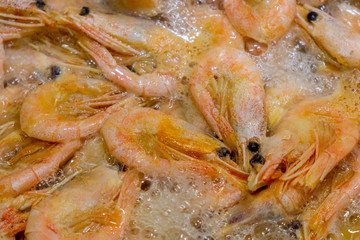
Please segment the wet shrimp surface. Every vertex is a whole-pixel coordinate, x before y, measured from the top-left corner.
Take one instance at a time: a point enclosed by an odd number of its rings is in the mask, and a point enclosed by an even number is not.
[[[360,69],[360,3],[354,0],[133,0],[0,0],[0,239],[8,240],[77,239],[156,239],[211,240],[220,239],[277,240],[360,240]]]

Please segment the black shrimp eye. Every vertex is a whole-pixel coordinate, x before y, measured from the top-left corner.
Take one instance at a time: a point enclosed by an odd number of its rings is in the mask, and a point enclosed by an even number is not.
[[[249,141],[248,147],[247,145],[248,150],[254,153],[258,152],[260,149],[260,145],[256,142],[251,141],[250,143]]]
[[[257,153],[251,158],[250,163],[250,164],[253,168],[256,164],[259,164],[263,165],[265,162],[265,160],[263,156],[258,153]]]
[[[218,156],[221,158],[223,158],[229,156],[231,153],[227,148],[224,147],[220,148],[217,152]]]
[[[53,65],[52,67],[51,65],[50,72],[50,79],[56,79],[61,73],[61,68],[59,66]]]
[[[90,11],[89,7],[84,6],[84,8],[83,6],[80,12],[81,17],[82,16],[85,16],[89,14],[90,12]]]
[[[316,21],[317,17],[318,17],[318,13],[312,11],[308,13],[307,18],[308,22],[312,22]]]
[[[36,0],[35,3],[36,7],[40,8],[38,9],[42,9],[46,6],[45,2],[42,1],[44,0]]]

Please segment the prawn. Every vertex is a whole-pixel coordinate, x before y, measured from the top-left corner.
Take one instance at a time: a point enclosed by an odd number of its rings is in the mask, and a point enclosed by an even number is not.
[[[73,180],[55,192],[53,197],[44,199],[31,210],[25,232],[26,238],[30,240],[53,239],[117,239],[121,238],[125,229],[139,193],[140,182],[137,171],[131,170],[124,173],[120,173],[116,170],[105,166],[99,166],[89,172],[79,175]],[[75,193],[78,197],[74,198]]]
[[[326,52],[340,63],[346,66],[358,68],[360,67],[360,33],[355,31],[352,27],[345,23],[316,8],[306,4],[303,6],[297,6],[297,15],[296,20],[314,39]]]
[[[57,16],[55,12],[54,17],[60,24],[81,32],[98,42],[102,45],[119,53],[126,55],[137,55],[144,51],[155,56],[161,53],[170,51],[179,50],[184,46],[184,40],[174,34],[170,31],[158,25],[151,21],[119,14],[106,14],[90,10],[87,15],[80,15],[74,11],[70,11],[64,16]]]
[[[354,154],[355,154],[352,168],[354,172],[351,178],[345,182],[338,185],[325,199],[317,209],[313,215],[308,222],[306,229],[306,235],[311,239],[320,239],[326,236],[331,225],[335,222],[336,218],[342,209],[343,210],[350,202],[350,201],[360,193],[360,152],[358,147],[354,149]]]
[[[285,182],[280,180],[272,183],[269,188],[251,195],[244,201],[237,205],[236,205],[229,211],[230,215],[229,224],[224,226],[216,233],[215,237],[220,239],[236,231],[236,229],[243,225],[261,221],[264,220],[264,216],[271,216],[271,218],[278,218],[282,219],[290,225],[294,223],[298,224],[300,228],[302,224],[299,220],[294,220],[292,216],[299,213],[299,208],[303,207],[307,203],[308,197],[312,195],[299,186],[288,186]],[[301,229],[293,229],[296,230],[301,230]]]
[[[102,80],[77,78],[73,75],[64,74],[55,81],[44,84],[35,89],[27,95],[20,111],[20,122],[22,130],[28,135],[45,141],[54,142],[62,142],[73,139],[83,138],[98,131],[101,127],[104,121],[114,112],[127,105],[132,105],[136,104],[136,99],[121,93],[117,87],[109,83]]]
[[[273,179],[279,178],[285,181],[292,181],[297,182],[312,191],[342,159],[352,151],[359,139],[359,125],[358,116],[352,115],[352,110],[347,109],[348,104],[344,103],[341,89],[331,95],[326,97],[304,100],[291,108],[275,128],[274,135],[265,140],[261,153],[265,158],[265,164],[261,167],[256,175],[254,170],[249,179],[249,189],[254,190]]]
[[[222,48],[218,47],[208,52],[195,69],[190,80],[190,89],[196,104],[209,124],[220,139],[221,139],[234,150],[237,150],[243,154],[243,164],[245,169],[248,170],[250,164],[246,159],[249,153],[246,152],[246,148],[250,142],[256,142],[261,143],[265,135],[266,130],[265,111],[265,93],[262,79],[256,65],[248,55],[242,51],[237,49],[228,47]]]
[[[244,36],[247,36],[263,43],[268,43],[281,37],[290,27],[295,17],[296,11],[296,0],[281,0],[259,1],[251,1],[251,2],[244,0],[224,0],[224,6],[225,12],[230,21],[238,32]]]
[[[13,197],[18,195],[28,190],[40,182],[40,180],[47,176],[56,170],[62,164],[68,160],[72,155],[81,145],[80,140],[75,140],[65,143],[56,145],[47,149],[47,150],[40,152],[36,155],[32,156],[37,162],[39,157],[41,161],[23,169],[18,170],[6,175],[2,175],[0,179],[0,188],[1,192],[0,197]],[[24,153],[24,156],[18,155],[19,158],[29,155],[29,153]],[[19,159],[12,159],[12,162],[16,163]],[[24,150],[31,151],[31,148]]]
[[[166,176],[171,175],[173,171],[194,169],[194,172],[223,176],[235,185],[243,189],[243,181],[248,176],[240,171],[236,164],[229,159],[230,151],[220,142],[204,134],[191,125],[184,121],[149,108],[127,108],[115,113],[107,120],[101,130],[103,136],[111,154],[119,161],[129,167],[134,168],[146,174],[157,174],[161,176]]]

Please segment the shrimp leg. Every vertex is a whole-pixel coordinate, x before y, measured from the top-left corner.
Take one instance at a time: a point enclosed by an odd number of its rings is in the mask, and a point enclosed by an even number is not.
[[[118,65],[113,57],[109,51],[98,43],[94,41],[87,39],[83,39],[78,42],[94,59],[107,78],[125,89],[134,93],[140,96],[170,96],[175,93],[176,87],[176,79],[172,77],[170,73],[154,73],[144,74],[140,76],[132,72],[124,66]]]
[[[328,174],[344,157],[351,152],[356,145],[359,139],[359,128],[358,124],[351,120],[340,120],[337,124],[337,128],[335,132],[336,136],[337,136],[335,142],[326,149],[325,149],[323,153],[319,155],[314,164],[306,175],[302,182],[306,186],[313,190],[317,186],[320,181],[323,181]]]

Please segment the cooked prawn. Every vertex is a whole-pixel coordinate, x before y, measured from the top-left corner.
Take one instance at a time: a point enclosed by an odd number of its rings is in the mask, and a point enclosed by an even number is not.
[[[278,218],[286,220],[291,219],[293,215],[299,213],[299,209],[306,204],[309,196],[312,196],[302,188],[298,186],[290,186],[282,181],[277,181],[273,183],[266,189],[248,197],[245,201],[241,202],[230,210],[230,217],[229,224],[224,226],[215,236],[220,239],[236,231],[237,228],[243,225],[263,220],[265,216],[269,215],[273,218]]]
[[[170,174],[176,161],[171,161],[171,159],[188,161],[194,161],[194,168],[199,160],[210,163],[208,169],[216,169],[224,174],[233,182],[242,186],[241,179],[247,178],[229,158],[230,151],[220,142],[204,134],[191,125],[181,120],[149,108],[128,108],[113,114],[106,122],[100,131],[104,137],[110,152],[117,160],[122,162],[127,166],[135,168],[147,174],[154,174],[165,175]],[[179,165],[184,164],[180,161]]]
[[[62,164],[68,160],[73,154],[81,145],[80,140],[74,140],[66,143],[60,144],[48,149],[47,153],[42,152],[42,158],[40,162],[32,165],[28,167],[1,177],[0,180],[1,197],[16,196],[21,193],[31,188],[41,181],[45,177],[54,172]]]
[[[297,6],[297,22],[314,38],[316,42],[341,64],[346,66],[360,68],[360,33],[356,31],[350,26],[322,11],[309,5]],[[309,17],[311,15],[313,19]]]
[[[337,94],[341,95],[340,90],[332,95],[320,98],[302,101],[290,110],[275,128],[275,134],[265,141],[262,153],[265,158],[265,164],[256,175],[251,176],[249,185],[252,190],[256,189],[272,179],[279,178],[285,181],[295,181],[312,190],[316,187],[319,182],[324,180],[327,175],[346,155],[352,151],[359,139],[359,125],[358,118],[351,115],[349,109],[339,101]]]
[[[138,195],[140,182],[137,172],[132,170],[119,174],[117,170],[104,166],[99,166],[89,172],[79,175],[72,181],[68,183],[54,193],[53,197],[44,199],[31,210],[25,232],[26,238],[30,240],[53,239],[119,239],[121,238]],[[74,199],[74,193],[78,196]]]
[[[233,0],[225,0],[224,5],[225,11],[230,21],[238,32],[245,36],[250,37],[260,42],[268,43],[281,37],[289,28],[295,18],[296,10],[296,0],[281,0],[259,1]]]
[[[167,72],[161,73],[157,71],[153,73],[144,74],[140,76],[132,72],[124,66],[118,65],[116,61],[108,50],[104,47],[97,43],[93,41],[87,40],[80,41],[80,45],[93,57],[100,68],[106,77],[110,80],[129,91],[134,93],[140,96],[170,96],[174,94],[176,89],[176,80],[171,73]]]
[[[261,143],[265,135],[266,128],[265,117],[265,93],[262,79],[256,65],[248,55],[242,51],[228,47],[219,47],[209,51],[201,61],[194,71],[190,81],[190,89],[195,102],[207,121],[219,138],[224,140],[226,144],[236,151],[242,152],[242,159],[245,170],[249,170],[250,165],[247,158],[246,147],[250,141]]]
[[[76,30],[80,31],[100,43],[104,46],[122,54],[129,55],[139,54],[144,51],[157,57],[164,58],[165,57],[161,53],[173,50],[179,50],[184,44],[184,40],[174,34],[170,31],[151,21],[119,14],[106,14],[94,11],[91,11],[87,16],[81,16],[77,13],[69,10],[66,16],[58,16],[59,23]]]
[[[58,142],[85,137],[98,131],[101,127],[104,121],[115,111],[128,104],[133,105],[137,101],[133,98],[128,98],[126,94],[122,94],[116,86],[102,80],[90,79],[77,79],[75,75],[69,75],[65,74],[59,78],[54,82],[49,82],[33,90],[25,99],[20,112],[20,121],[22,130],[30,136],[43,140],[53,142]]]
[[[320,239],[326,236],[330,228],[335,221],[340,211],[344,209],[350,202],[355,197],[360,193],[360,153],[359,148],[355,148],[354,153],[355,154],[352,168],[354,172],[353,176],[345,182],[340,184],[330,193],[313,214],[313,217],[309,219],[306,228],[306,234],[309,239]]]

